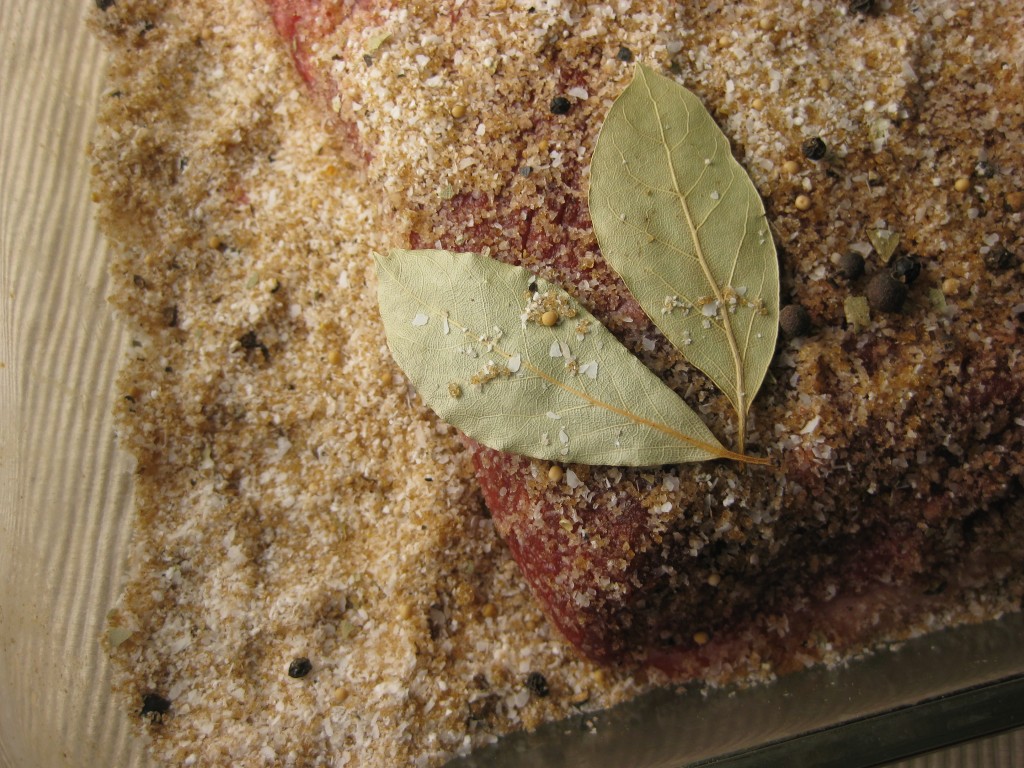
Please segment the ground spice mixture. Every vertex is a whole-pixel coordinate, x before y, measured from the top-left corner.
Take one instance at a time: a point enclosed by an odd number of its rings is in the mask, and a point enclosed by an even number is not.
[[[322,19],[286,44],[279,35],[306,4],[122,1],[98,4],[91,21],[112,55],[93,152],[98,213],[112,245],[113,303],[134,330],[135,345],[120,377],[119,437],[138,462],[132,572],[106,634],[118,688],[167,765],[434,765],[509,731],[624,700],[665,678],[628,664],[604,667],[579,659],[538,608],[482,500],[469,448],[425,409],[389,357],[377,313],[371,250],[422,244],[507,249],[522,237],[488,203],[510,194],[524,205],[545,200],[553,177],[571,185],[559,214],[538,210],[531,233],[593,241],[584,220],[585,166],[601,119],[638,58],[675,75],[706,100],[765,199],[782,258],[784,302],[802,307],[801,332],[781,344],[762,411],[752,411],[751,443],[786,458],[787,474],[756,490],[741,485],[735,466],[635,473],[635,488],[664,534],[686,536],[701,623],[689,637],[709,683],[754,678],[855,653],[872,643],[1019,608],[1022,438],[1020,337],[1024,304],[1021,262],[1024,5],[1019,0],[955,7],[943,2],[840,3],[492,2],[350,4],[366,14],[358,26]],[[985,551],[953,567],[936,555],[933,572],[895,558],[877,579],[931,581],[908,605],[897,588],[873,595],[894,610],[865,614],[841,581],[863,579],[855,564],[830,570],[836,551],[800,551],[801,541],[853,540],[892,513],[902,536],[949,555]],[[747,588],[736,575],[774,573],[784,592],[803,580],[835,631],[790,647],[789,612],[759,614],[758,630],[779,644],[739,656],[719,646],[714,610]],[[692,380],[634,307],[601,318],[681,392],[688,389],[717,433],[728,433],[728,409]],[[561,277],[585,304],[608,302],[607,269],[595,252],[581,252]],[[544,488],[572,478],[578,495],[618,471],[527,464],[517,470]],[[898,312],[866,299],[870,276],[890,272],[890,258],[914,259],[889,277],[907,293]],[[501,105],[530,96],[551,122],[537,126]],[[901,233],[900,252],[884,256],[870,245],[875,229]],[[576,79],[548,76],[559,60],[587,70]],[[500,74],[521,92],[495,92],[480,73]],[[789,551],[803,571],[760,568]],[[424,215],[446,199],[465,204],[444,219]],[[885,614],[881,635],[863,635],[863,625]]]

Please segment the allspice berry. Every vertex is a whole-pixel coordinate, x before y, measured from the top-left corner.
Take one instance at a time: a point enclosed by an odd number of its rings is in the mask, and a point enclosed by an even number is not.
[[[793,338],[807,335],[811,329],[811,324],[810,317],[805,308],[798,304],[789,304],[781,309],[779,317],[780,328],[786,337]]]
[[[873,276],[866,287],[866,296],[870,306],[873,310],[883,312],[896,312],[901,309],[909,290],[906,285],[892,276],[889,272],[882,272]]]
[[[837,267],[840,275],[845,278],[850,279],[854,279],[860,276],[864,273],[865,261],[861,254],[852,251],[844,254],[840,257],[837,263]]]

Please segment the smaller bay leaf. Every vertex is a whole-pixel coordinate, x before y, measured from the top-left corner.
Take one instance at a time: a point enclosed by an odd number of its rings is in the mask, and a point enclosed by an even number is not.
[[[378,299],[390,351],[425,401],[439,416],[482,444],[500,450],[548,460],[596,464],[644,466],[726,458],[752,460],[725,450],[694,412],[569,294],[523,269],[478,254],[433,250],[411,251],[393,250],[386,256],[375,256],[378,278]],[[550,312],[559,318],[552,326]]]

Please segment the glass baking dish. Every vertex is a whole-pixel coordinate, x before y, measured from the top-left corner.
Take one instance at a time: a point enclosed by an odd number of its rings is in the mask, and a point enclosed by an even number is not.
[[[111,412],[116,372],[128,349],[128,337],[106,305],[105,248],[92,220],[85,151],[102,85],[103,55],[82,22],[89,1],[22,4],[1,0],[1,113],[0,246],[0,705],[0,767],[34,768],[149,765],[142,742],[131,735],[130,716],[109,691],[109,669],[99,643],[107,613],[119,590],[130,545],[131,462],[117,449]],[[757,688],[702,691],[695,687],[658,691],[602,713],[587,714],[504,739],[494,746],[450,763],[452,768],[479,766],[867,766],[1024,724],[1024,619],[1017,614],[999,621],[918,638],[835,669],[815,668]]]
[[[605,712],[545,726],[534,733],[513,735],[488,749],[449,764],[453,768],[533,766],[653,766],[739,768],[776,765],[866,768],[1024,725],[1024,617],[1015,614],[996,622],[959,628],[916,638],[833,669],[813,668],[761,686],[746,688],[661,690]]]

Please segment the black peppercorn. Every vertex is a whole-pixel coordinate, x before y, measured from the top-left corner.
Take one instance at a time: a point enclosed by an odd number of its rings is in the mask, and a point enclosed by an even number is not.
[[[102,11],[105,11],[114,5],[114,0],[95,0],[95,4],[98,9]]]
[[[975,172],[979,177],[986,178],[992,178],[995,176],[997,171],[994,165],[990,162],[986,160],[980,160],[975,167]]]
[[[872,309],[882,312],[896,312],[900,310],[906,298],[908,291],[907,285],[894,278],[889,272],[882,272],[873,276],[867,286],[866,295]]]
[[[309,659],[305,657],[301,657],[293,660],[290,664],[288,670],[288,675],[293,678],[304,678],[312,669],[312,665]]]
[[[178,326],[179,317],[177,304],[173,306],[165,307],[162,311],[162,316],[168,328],[169,327],[174,328]]]
[[[550,103],[550,111],[556,115],[563,115],[568,113],[571,107],[570,101],[564,97],[558,96],[552,99]]]
[[[849,11],[852,13],[866,14],[872,12],[874,4],[872,0],[849,0],[848,7]]]
[[[840,257],[837,263],[837,267],[840,275],[845,278],[850,279],[854,279],[863,274],[865,266],[865,260],[861,254],[854,252],[847,252]]]
[[[143,695],[143,705],[140,713],[140,717],[150,717],[151,721],[161,721],[164,715],[169,711],[171,704],[169,700],[154,692],[150,692]]]
[[[263,343],[259,339],[255,331],[249,331],[238,339],[241,348],[247,352],[256,349],[260,350],[265,360],[269,361],[269,348]]]
[[[628,48],[624,46],[621,46],[618,51],[616,57],[619,61],[626,62],[631,62],[633,59],[633,52]]]
[[[807,335],[811,329],[811,324],[810,317],[805,308],[797,304],[790,304],[782,308],[779,317],[780,327],[785,336],[792,338]]]
[[[533,170],[532,166],[526,165],[521,167],[519,172],[522,177],[528,177],[532,174]]]
[[[526,686],[529,692],[539,697],[546,697],[549,693],[549,687],[546,678],[541,673],[535,672],[531,672],[526,679]]]
[[[824,141],[819,137],[813,137],[804,141],[802,145],[802,151],[805,157],[811,160],[819,160],[825,157],[827,151],[827,147]]]
[[[1016,260],[1014,254],[1004,247],[995,247],[984,255],[984,263],[987,269],[991,271],[1003,271],[1013,266]]]
[[[912,284],[920,274],[921,270],[921,264],[916,256],[911,254],[898,257],[893,264],[892,275],[897,279],[901,279],[907,285]]]

